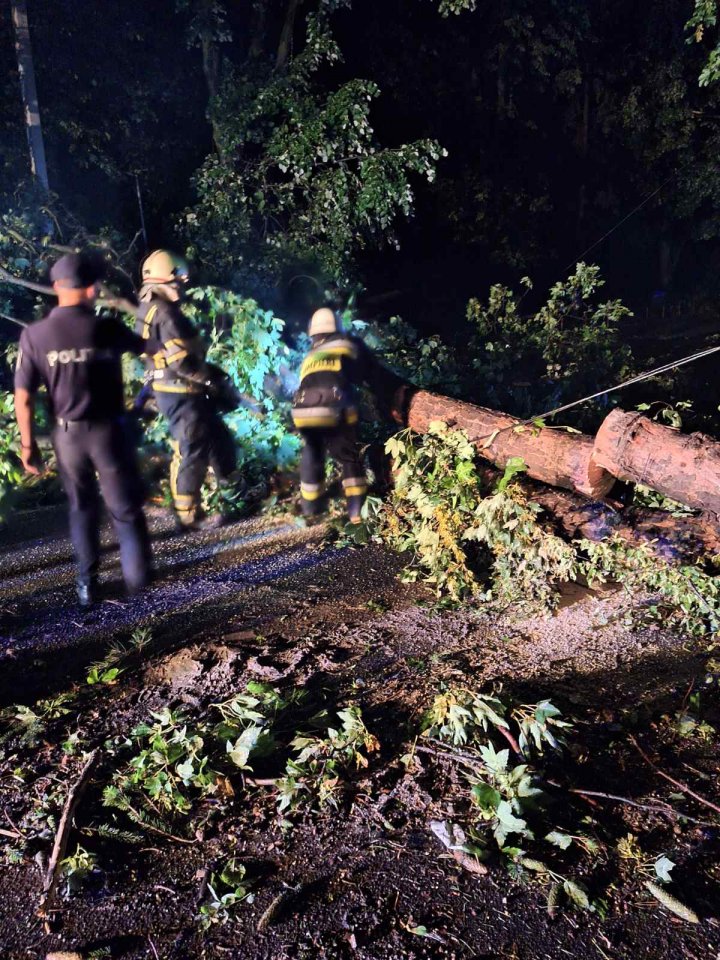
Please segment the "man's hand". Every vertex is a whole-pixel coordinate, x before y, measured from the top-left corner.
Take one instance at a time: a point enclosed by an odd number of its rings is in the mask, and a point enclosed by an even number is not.
[[[22,463],[25,470],[28,474],[38,476],[43,472],[43,461],[37,444],[34,440],[31,446],[22,445],[20,454]]]

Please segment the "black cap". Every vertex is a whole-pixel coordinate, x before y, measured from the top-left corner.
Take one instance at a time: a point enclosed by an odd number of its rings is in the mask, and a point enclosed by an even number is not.
[[[83,252],[67,254],[61,257],[52,267],[50,273],[50,278],[53,283],[60,281],[64,287],[83,289],[91,286],[103,278],[105,274],[105,265],[103,259],[97,254]]]

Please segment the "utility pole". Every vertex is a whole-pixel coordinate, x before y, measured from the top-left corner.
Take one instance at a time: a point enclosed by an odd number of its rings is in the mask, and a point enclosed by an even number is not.
[[[15,34],[15,42],[23,103],[25,111],[26,127],[30,156],[31,171],[46,193],[49,191],[49,185],[36,85],[26,0],[10,0]]]

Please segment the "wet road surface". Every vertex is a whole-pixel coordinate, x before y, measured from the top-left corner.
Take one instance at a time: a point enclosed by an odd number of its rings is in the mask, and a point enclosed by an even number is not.
[[[298,527],[291,518],[251,518],[211,531],[186,533],[176,531],[169,516],[150,517],[157,582],[141,594],[132,598],[124,595],[117,551],[109,530],[104,531],[100,602],[86,612],[76,603],[71,545],[64,533],[52,531],[44,536],[27,526],[34,539],[13,542],[0,551],[0,662],[9,666],[51,652],[66,651],[99,641],[106,643],[139,627],[183,629],[189,631],[213,619],[221,622],[230,604],[302,571],[326,566],[338,558],[338,552],[318,549],[324,529]]]

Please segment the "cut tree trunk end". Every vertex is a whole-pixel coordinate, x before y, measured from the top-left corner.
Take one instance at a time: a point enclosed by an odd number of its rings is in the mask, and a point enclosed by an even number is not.
[[[616,409],[608,415],[598,431],[594,445],[594,459],[597,464],[619,479],[642,484],[692,508],[720,514],[720,444],[709,436],[699,433],[684,435],[674,428],[659,424],[639,414]]]

